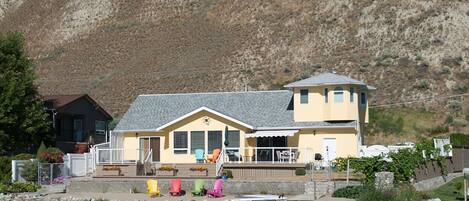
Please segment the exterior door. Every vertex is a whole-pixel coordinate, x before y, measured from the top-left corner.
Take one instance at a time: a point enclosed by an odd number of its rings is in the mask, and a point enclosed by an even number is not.
[[[159,162],[160,160],[160,138],[158,137],[149,137],[147,138],[140,138],[140,152],[139,150],[140,155],[139,157],[141,162],[145,162],[145,161],[150,153],[150,149],[152,155],[151,162]]]
[[[82,142],[83,138],[83,119],[74,119],[73,122],[73,140],[76,142]]]
[[[323,165],[325,166],[329,166],[331,161],[332,161],[336,159],[336,138],[324,138],[323,141],[323,159],[324,157]]]

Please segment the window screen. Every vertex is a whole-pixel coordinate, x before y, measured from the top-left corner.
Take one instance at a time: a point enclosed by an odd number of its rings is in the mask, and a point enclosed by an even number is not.
[[[187,132],[185,131],[180,131],[178,132],[174,132],[174,153],[177,154],[187,154],[188,145],[188,141]]]
[[[195,151],[196,149],[200,149],[205,150],[205,132],[203,131],[192,131],[191,134],[191,154],[195,154]]]
[[[300,103],[303,104],[307,104],[308,102],[308,93],[309,93],[307,89],[301,89],[300,92]]]
[[[211,154],[212,154],[214,149],[221,149],[222,147],[222,131],[208,131],[208,153]]]
[[[230,130],[232,131],[228,131],[228,139],[227,139],[229,143],[227,147],[232,147],[236,148],[240,147],[240,131],[238,130]]]

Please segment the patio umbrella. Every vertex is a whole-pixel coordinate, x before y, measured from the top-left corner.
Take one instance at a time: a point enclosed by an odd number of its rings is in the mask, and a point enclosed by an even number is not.
[[[225,130],[225,138],[224,145],[227,146],[229,145],[228,134],[228,128],[226,125]]]

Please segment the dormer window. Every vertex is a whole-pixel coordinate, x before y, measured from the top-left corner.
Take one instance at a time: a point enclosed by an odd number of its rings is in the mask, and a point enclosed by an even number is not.
[[[367,96],[365,92],[361,92],[360,97],[360,101],[361,105],[366,105],[367,103]]]
[[[336,87],[334,90],[334,102],[337,103],[342,103],[343,101],[343,88],[339,87]]]
[[[349,91],[350,93],[350,102],[353,103],[354,101],[354,89],[352,86]]]
[[[303,104],[307,104],[308,102],[308,98],[309,90],[307,89],[301,89],[300,92],[300,103]]]
[[[328,88],[325,88],[324,91],[324,102],[327,103],[328,103],[328,91],[329,93]]]

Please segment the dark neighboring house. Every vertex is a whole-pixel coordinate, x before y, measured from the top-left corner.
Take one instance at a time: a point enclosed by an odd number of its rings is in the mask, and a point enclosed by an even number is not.
[[[108,125],[112,118],[99,104],[86,94],[79,94],[75,95],[52,95],[44,96],[44,104],[52,120],[56,135],[56,146],[66,153],[80,152],[79,153],[86,151],[90,144],[96,144],[105,142],[107,137],[108,129]]]

